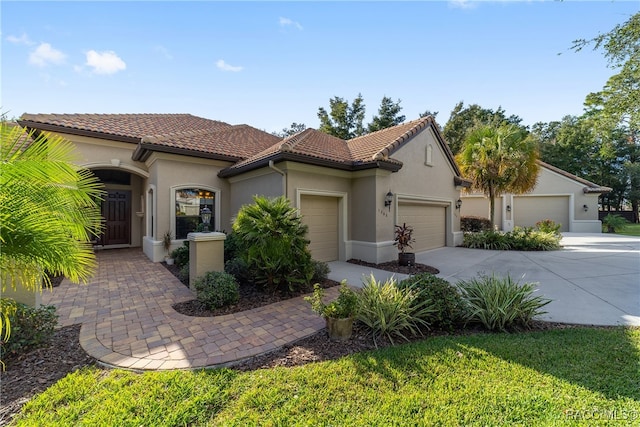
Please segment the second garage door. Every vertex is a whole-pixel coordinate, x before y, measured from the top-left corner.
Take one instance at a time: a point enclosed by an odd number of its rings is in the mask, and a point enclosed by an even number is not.
[[[412,251],[417,252],[442,247],[446,245],[446,210],[443,206],[438,206],[415,203],[400,203],[398,225],[405,223],[413,227],[414,231],[413,236],[415,240]]]
[[[310,242],[309,248],[314,260],[326,262],[338,260],[339,254],[338,235],[339,231],[338,212],[338,198],[325,196],[315,196],[303,195],[301,198],[301,205],[300,210],[303,218],[303,222],[309,227],[308,238]]]
[[[524,227],[535,227],[536,222],[545,219],[550,219],[557,223],[562,224],[561,231],[569,231],[569,197],[565,196],[520,196],[514,198],[513,217],[514,225]]]

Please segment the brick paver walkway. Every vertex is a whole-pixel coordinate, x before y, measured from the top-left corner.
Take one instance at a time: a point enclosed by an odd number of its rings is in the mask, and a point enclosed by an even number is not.
[[[187,369],[225,365],[270,351],[310,335],[324,328],[324,321],[310,310],[309,305],[300,297],[244,312],[216,317],[192,317],[179,314],[172,308],[173,304],[195,298],[191,292],[160,264],[153,263],[138,249],[120,249],[97,252],[98,272],[88,285],[75,285],[66,280],[51,292],[45,289],[42,303],[56,305],[61,327],[81,323],[80,342],[86,352],[106,365],[141,370]]]

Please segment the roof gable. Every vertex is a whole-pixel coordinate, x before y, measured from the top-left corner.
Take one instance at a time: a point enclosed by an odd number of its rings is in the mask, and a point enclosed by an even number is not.
[[[582,178],[549,164],[542,161],[538,160],[539,165],[543,168],[556,173],[564,177],[574,181],[585,186],[583,189],[583,193],[607,193],[612,191],[611,188],[599,185]]]

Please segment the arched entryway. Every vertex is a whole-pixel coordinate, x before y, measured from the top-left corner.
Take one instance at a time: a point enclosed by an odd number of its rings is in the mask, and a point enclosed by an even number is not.
[[[101,203],[101,213],[103,220],[103,232],[96,241],[96,245],[106,248],[140,246],[143,231],[144,201],[141,191],[143,185],[142,178],[123,169],[96,168],[91,171],[104,184],[105,196]]]

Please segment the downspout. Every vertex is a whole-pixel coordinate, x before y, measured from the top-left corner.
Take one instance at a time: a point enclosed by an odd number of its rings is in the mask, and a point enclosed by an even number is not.
[[[273,170],[282,176],[282,192],[283,196],[288,197],[287,194],[287,177],[285,172],[275,166],[273,160],[269,160],[268,167]]]

